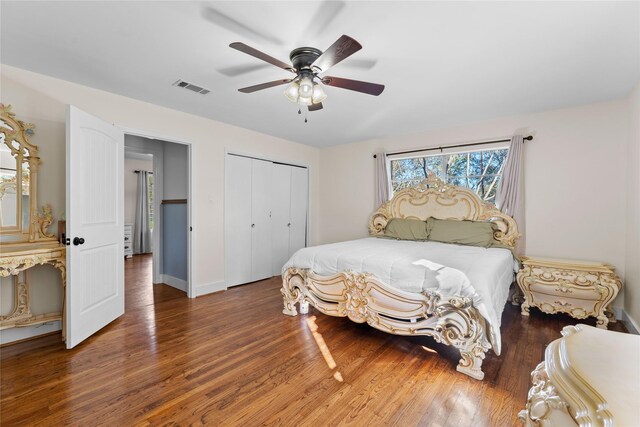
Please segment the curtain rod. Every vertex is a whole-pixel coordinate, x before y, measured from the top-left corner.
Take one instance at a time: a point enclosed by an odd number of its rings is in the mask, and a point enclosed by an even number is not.
[[[429,151],[440,150],[451,148],[459,148],[473,146],[477,146],[505,142],[509,142],[512,140],[510,138],[508,139],[496,140],[472,143],[452,145],[419,149],[398,152],[386,153],[386,156],[395,155],[408,154],[412,153]],[[528,135],[530,136],[523,137],[523,143],[525,140],[529,141],[533,140],[533,135]],[[374,153],[373,158],[378,158]]]
[[[134,170],[134,173],[146,172],[150,174],[154,174],[152,173],[154,172],[148,171]]]

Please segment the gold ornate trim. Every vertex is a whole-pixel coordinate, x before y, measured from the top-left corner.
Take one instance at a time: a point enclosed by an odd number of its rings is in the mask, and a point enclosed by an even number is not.
[[[545,368],[545,362],[541,362],[531,374],[531,377],[533,385],[528,393],[528,400],[526,405],[526,409],[520,411],[518,415],[519,419],[526,424],[527,427],[542,426],[550,420],[552,412],[556,411],[562,413],[563,418],[571,420],[567,403],[562,400],[553,384],[550,382],[548,374]]]
[[[42,212],[38,211],[38,175],[41,161],[38,155],[38,147],[29,141],[34,134],[35,125],[18,120],[12,111],[11,106],[0,103],[0,133],[4,135],[4,146],[9,150],[16,161],[16,174],[14,178],[0,183],[0,197],[5,194],[8,189],[12,189],[18,194],[29,194],[28,209],[29,215],[26,223],[24,223],[22,214],[16,215],[16,224],[8,226],[0,226],[4,244],[53,241],[57,240],[53,234],[48,233],[47,229],[53,222],[52,208],[49,204],[42,207]],[[17,197],[17,212],[23,212],[22,198]],[[24,171],[22,167],[23,163],[28,163],[28,172]]]
[[[491,204],[485,202],[472,191],[466,188],[449,185],[434,176],[431,176],[416,187],[404,189],[396,193],[392,199],[382,205],[371,217],[369,223],[369,233],[374,236],[383,234],[388,221],[393,218],[405,218],[425,220],[429,217],[440,219],[449,219],[483,221],[490,221],[496,225],[495,239],[501,243],[513,248],[521,235],[513,218],[503,213]]]
[[[284,273],[282,291],[284,303],[283,313],[292,316],[298,315],[295,304],[299,302],[302,312],[306,312],[305,306],[309,303],[324,314],[339,317],[347,317],[357,323],[367,323],[374,328],[397,335],[424,335],[433,337],[437,342],[454,346],[460,350],[461,357],[456,370],[479,380],[483,379],[484,374],[480,368],[486,353],[492,346],[488,340],[486,321],[473,306],[470,298],[462,297],[454,297],[444,298],[436,291],[425,291],[421,293],[408,293],[389,287],[368,273],[342,272],[329,276],[320,276],[307,269],[288,268]]]
[[[24,243],[20,245],[3,245],[0,255],[0,277],[6,277],[13,276],[15,291],[14,306],[12,312],[5,316],[0,316],[0,330],[8,328],[30,326],[56,320],[63,320],[63,337],[64,339],[64,296],[62,311],[57,313],[49,313],[41,315],[33,315],[30,309],[29,269],[38,265],[51,265],[59,271],[62,279],[63,295],[66,287],[66,247],[49,243]]]
[[[51,204],[47,204],[42,207],[41,211],[36,213],[32,219],[33,225],[30,238],[31,241],[44,240],[48,240],[55,239],[55,235],[53,233],[49,233],[48,229],[53,222],[53,216]]]
[[[38,147],[32,144],[29,140],[34,133],[35,124],[26,123],[16,118],[14,113],[11,109],[11,105],[7,105],[0,103],[0,120],[3,124],[0,133],[4,134],[4,146],[8,148],[12,155],[16,160],[16,190],[19,194],[23,194],[22,187],[24,184],[28,184],[29,204],[30,219],[37,210],[37,179],[39,167],[41,162],[38,156]],[[24,240],[33,234],[32,223],[26,224],[22,224],[22,216],[18,214],[15,225],[2,227],[2,233],[6,235],[16,235],[21,236],[25,233]],[[22,165],[24,161],[29,164],[29,173],[28,177],[22,177]],[[18,212],[22,212],[22,199],[19,198],[17,204]],[[23,226],[29,226],[28,234],[23,231]]]

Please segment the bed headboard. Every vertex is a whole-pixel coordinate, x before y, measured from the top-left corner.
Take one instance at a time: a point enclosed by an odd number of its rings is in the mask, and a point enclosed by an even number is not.
[[[511,247],[515,247],[516,241],[520,236],[515,219],[503,213],[493,205],[485,202],[470,189],[446,184],[436,177],[429,177],[416,187],[404,189],[396,193],[392,199],[382,205],[371,217],[369,223],[369,233],[374,236],[383,234],[388,221],[393,218],[404,218],[425,220],[429,217],[440,219],[451,219],[481,221],[485,220],[495,223],[497,230],[494,236],[501,243]]]

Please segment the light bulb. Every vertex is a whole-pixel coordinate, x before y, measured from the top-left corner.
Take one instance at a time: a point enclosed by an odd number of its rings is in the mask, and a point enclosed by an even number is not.
[[[307,106],[312,104],[313,102],[311,97],[306,97],[300,96],[298,99],[298,103],[301,105]]]
[[[300,80],[299,85],[299,96],[302,97],[309,98],[312,96],[313,92],[313,82],[311,78],[307,77],[304,77]]]
[[[314,104],[320,103],[325,100],[328,97],[322,88],[321,85],[316,83],[313,88],[312,100]]]
[[[298,102],[299,90],[299,86],[297,82],[298,81],[292,81],[288,86],[284,92],[285,96],[292,102],[296,103]]]

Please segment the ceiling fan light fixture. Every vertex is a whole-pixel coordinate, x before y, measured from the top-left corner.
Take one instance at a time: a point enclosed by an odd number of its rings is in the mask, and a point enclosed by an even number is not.
[[[311,105],[313,102],[312,98],[310,97],[305,97],[301,96],[298,98],[298,102],[300,105],[307,106]]]
[[[384,91],[385,85],[336,77],[317,75],[323,74],[331,67],[339,63],[361,49],[362,47],[357,41],[347,35],[343,35],[324,51],[311,47],[300,47],[292,50],[289,56],[291,64],[286,63],[241,42],[232,42],[229,46],[234,49],[292,73],[296,76],[288,79],[282,79],[238,89],[241,93],[250,93],[274,87],[289,84],[283,93],[290,101],[298,105],[298,113],[301,114],[302,106],[306,106],[305,113],[306,118],[306,111],[317,111],[323,109],[323,102],[327,97],[323,85],[331,86],[371,95],[378,96]]]
[[[292,102],[296,103],[298,102],[299,94],[299,85],[297,81],[292,81],[285,90],[284,93],[287,98]]]
[[[316,83],[313,88],[312,96],[312,100],[314,104],[320,103],[325,100],[327,96],[322,87],[320,84]]]
[[[308,98],[312,98],[314,84],[311,78],[307,76],[305,76],[300,79],[299,86],[299,96],[301,97]]]

